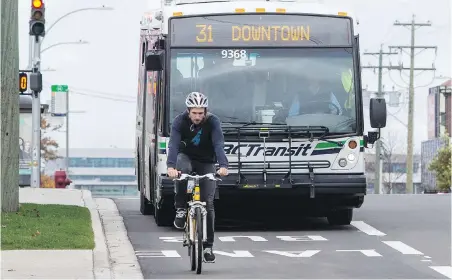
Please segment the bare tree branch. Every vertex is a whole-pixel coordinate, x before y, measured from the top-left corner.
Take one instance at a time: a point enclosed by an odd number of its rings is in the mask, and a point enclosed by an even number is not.
[[[403,142],[400,138],[398,134],[390,131],[385,139],[382,139],[383,145],[383,162],[384,168],[383,185],[386,193],[391,193],[393,189],[393,185],[397,182],[397,180],[405,174],[404,170],[394,170],[394,166],[405,161],[398,155],[401,155],[404,148]]]

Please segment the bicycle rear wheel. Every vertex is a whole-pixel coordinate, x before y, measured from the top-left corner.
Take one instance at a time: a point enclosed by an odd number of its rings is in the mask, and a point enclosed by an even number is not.
[[[196,225],[196,240],[195,238],[197,245],[197,268],[196,270],[197,274],[201,274],[203,259],[203,228],[201,208],[197,208],[195,211],[196,217],[195,215]]]

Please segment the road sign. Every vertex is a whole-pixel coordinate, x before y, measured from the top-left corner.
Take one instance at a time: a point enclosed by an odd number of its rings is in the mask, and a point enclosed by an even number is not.
[[[24,93],[28,88],[28,77],[27,73],[22,72],[20,73],[19,74],[19,89],[20,93]]]
[[[63,117],[66,116],[67,112],[67,104],[68,90],[68,86],[66,85],[52,85],[51,88],[51,115],[54,116],[59,116]]]

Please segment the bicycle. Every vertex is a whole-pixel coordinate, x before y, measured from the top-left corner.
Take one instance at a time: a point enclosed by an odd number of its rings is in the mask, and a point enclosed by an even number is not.
[[[173,181],[181,181],[189,179],[193,179],[193,181],[188,180],[187,185],[187,193],[191,195],[191,199],[188,201],[187,220],[183,240],[183,247],[188,247],[188,254],[190,258],[191,266],[191,271],[196,270],[197,274],[201,274],[203,258],[203,242],[206,242],[207,238],[207,222],[206,215],[207,217],[206,203],[200,201],[200,188],[199,181],[205,178],[216,181],[221,181],[220,177],[216,179],[217,173],[210,173],[203,175],[196,175],[196,173],[193,175],[182,173],[179,178],[173,179]]]

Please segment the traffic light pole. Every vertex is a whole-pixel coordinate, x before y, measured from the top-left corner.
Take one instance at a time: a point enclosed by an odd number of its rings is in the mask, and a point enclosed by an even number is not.
[[[31,15],[29,23],[30,27],[29,33],[30,37],[29,48],[29,67],[31,67],[30,82],[30,88],[32,92],[32,154],[31,187],[35,188],[39,188],[41,182],[40,178],[41,168],[41,109],[40,94],[42,90],[42,76],[40,72],[41,64],[41,44],[42,40],[45,35],[45,6],[42,0],[31,0]]]
[[[40,187],[41,159],[41,108],[40,95],[41,89],[36,89],[33,85],[29,85],[32,90],[32,128],[33,132],[32,137],[32,162],[31,187],[38,188]],[[31,36],[32,45],[31,43],[30,46],[33,50],[32,64],[32,73],[40,74],[40,64],[41,42],[41,37],[37,36]],[[32,83],[32,79],[30,79],[30,83]]]

